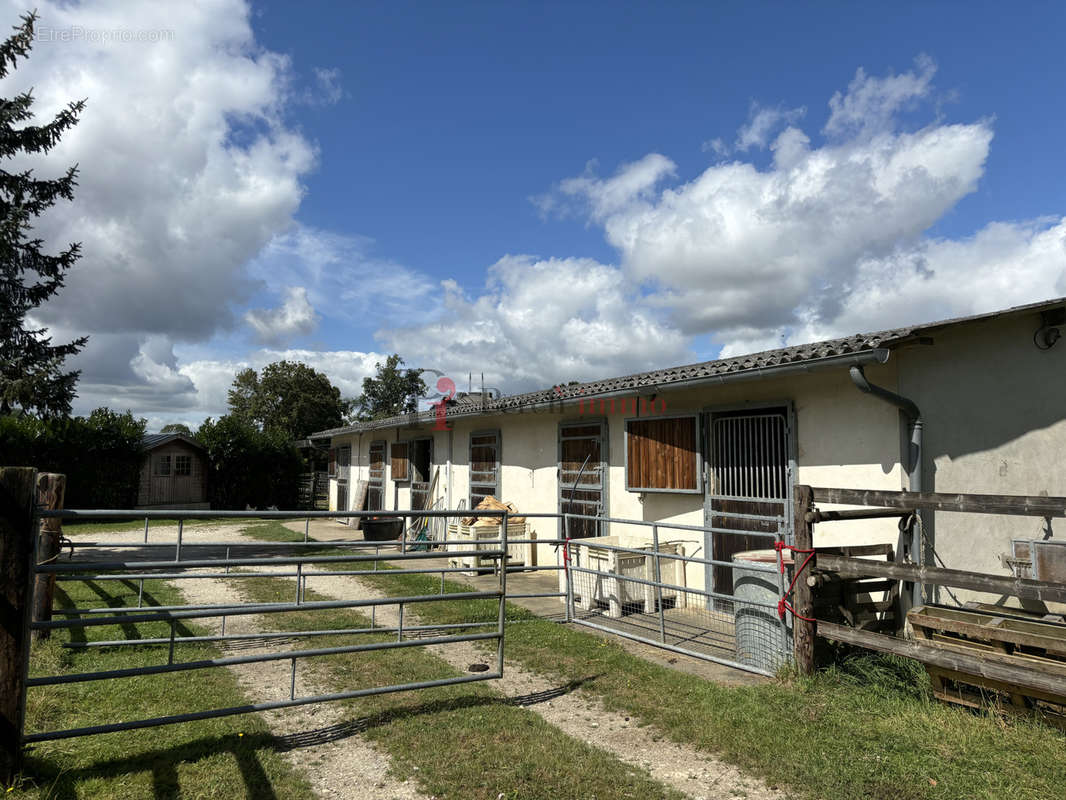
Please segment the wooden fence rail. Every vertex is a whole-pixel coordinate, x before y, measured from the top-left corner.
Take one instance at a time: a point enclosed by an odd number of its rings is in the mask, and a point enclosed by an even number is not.
[[[834,573],[843,578],[883,577],[909,582],[929,584],[1003,595],[1046,602],[1066,603],[1066,584],[1005,576],[998,576],[975,572],[915,564],[882,562],[819,553],[817,564],[818,570]]]
[[[812,548],[814,524],[839,520],[895,516],[892,509],[908,512],[916,510],[1057,518],[1066,516],[1066,497],[961,494],[813,487],[797,485],[794,492],[794,528],[797,547]],[[813,593],[819,584],[818,575],[830,575],[840,579],[882,578],[912,583],[938,585],[1041,601],[1066,603],[1066,584],[959,570],[909,563],[855,558],[856,552],[844,554],[837,552],[818,551],[810,564],[811,579],[797,582],[794,601],[799,613],[812,618],[815,605]],[[794,653],[798,668],[806,674],[814,669],[814,640],[819,636],[883,650],[893,647],[889,652],[930,653],[932,648],[901,639],[858,630],[826,621],[806,621],[795,619]],[[861,510],[837,512],[814,509],[814,502],[869,507]]]
[[[1066,497],[1022,496],[867,490],[816,487],[811,489],[813,501],[836,504],[885,507],[902,509],[1031,516],[1057,518],[1066,517]]]
[[[1057,701],[1066,695],[1066,676],[1051,674],[1045,670],[1024,667],[997,661],[982,655],[951,651],[915,640],[909,640],[826,622],[819,622],[819,635],[827,638],[873,650],[908,657],[939,668],[967,675],[977,676],[999,683],[1025,688],[1028,694],[1033,694]]]

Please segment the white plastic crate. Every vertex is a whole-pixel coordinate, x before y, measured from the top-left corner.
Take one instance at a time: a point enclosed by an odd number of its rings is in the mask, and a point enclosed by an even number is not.
[[[645,581],[655,581],[655,557],[650,554],[622,552],[603,545],[650,551],[655,551],[651,539],[632,535],[574,539],[570,542],[572,565],[595,572],[574,571],[572,575],[575,604],[584,610],[591,610],[601,603],[606,603],[610,617],[621,617],[624,605],[640,604],[645,613],[655,613],[658,590],[654,585],[625,579],[636,578]],[[685,563],[674,558],[659,557],[661,583],[685,587]],[[682,543],[660,541],[659,554],[684,555]],[[672,598],[678,607],[684,603],[685,593],[674,589],[662,588],[663,600]],[[565,593],[565,572],[559,570],[560,592]]]
[[[498,549],[499,544],[484,544],[483,541],[495,541],[500,539],[500,527],[494,526],[464,525],[460,523],[452,523],[447,526],[448,551],[470,552],[469,555],[449,554],[449,566],[462,568],[472,571],[494,568],[495,564],[494,557],[481,557],[478,552]],[[508,543],[508,565],[513,565],[536,566],[536,544]],[[511,524],[507,526],[507,539],[535,539],[535,532],[529,532],[527,523]]]

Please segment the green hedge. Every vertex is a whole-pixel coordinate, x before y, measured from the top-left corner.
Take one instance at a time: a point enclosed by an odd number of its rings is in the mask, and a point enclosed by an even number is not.
[[[130,412],[120,414],[106,408],[98,408],[88,416],[45,421],[28,415],[0,417],[0,463],[13,466],[32,466],[41,471],[64,473],[67,477],[65,507],[70,508],[130,508],[136,503],[145,421],[134,418]]]
[[[196,437],[207,449],[209,466],[208,485],[212,508],[241,510],[249,506],[260,508],[275,506],[281,509],[296,509],[298,504],[298,490],[301,474],[305,469],[301,455],[284,433],[276,431],[260,431],[256,426],[233,415],[226,415],[215,421],[208,417],[199,430]]]
[[[39,470],[67,474],[66,508],[132,508],[137,502],[140,468],[145,455],[142,445],[146,421],[102,407],[88,416],[48,421],[25,415],[0,417],[0,466],[34,466]],[[242,510],[247,507],[293,509],[297,507],[299,480],[305,468],[300,454],[283,432],[264,431],[231,415],[216,420],[206,419],[195,437],[208,449],[207,484],[212,508]]]

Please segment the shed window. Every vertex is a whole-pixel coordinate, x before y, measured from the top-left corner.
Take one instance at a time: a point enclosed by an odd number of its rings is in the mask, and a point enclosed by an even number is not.
[[[187,476],[191,475],[191,456],[187,455],[176,455],[174,461],[174,476]]]
[[[394,481],[408,481],[410,475],[409,471],[408,442],[396,442],[391,445],[391,476]]]
[[[337,468],[336,460],[337,452],[335,448],[331,448],[329,451],[328,474],[330,478],[336,476],[336,466]]]
[[[493,496],[500,500],[499,462],[500,458],[500,435],[497,431],[473,433],[470,438],[470,452],[469,456],[470,472],[470,508],[474,508],[487,496]]]
[[[346,468],[350,467],[351,461],[351,446],[344,446],[337,449],[337,467],[342,468]]]
[[[171,473],[171,455],[158,455],[155,460],[155,475],[160,476],[169,476]]]
[[[692,415],[666,418],[633,419],[626,421],[627,489],[631,491],[700,492],[700,481],[697,416]]]

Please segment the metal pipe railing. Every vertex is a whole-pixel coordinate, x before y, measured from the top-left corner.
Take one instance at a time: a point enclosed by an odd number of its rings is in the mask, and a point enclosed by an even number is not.
[[[207,618],[221,616],[223,611],[227,616],[279,613],[332,609],[358,608],[401,603],[415,603],[438,602],[442,599],[455,600],[501,598],[499,591],[453,593],[446,595],[419,595],[389,598],[342,601],[311,601],[298,605],[294,603],[244,604],[238,607],[226,606],[218,608],[200,607],[186,611],[156,612],[151,607],[141,616],[136,617],[137,622],[175,621]],[[133,620],[127,615],[74,620],[51,620],[31,623],[31,629],[55,629],[128,624]]]

